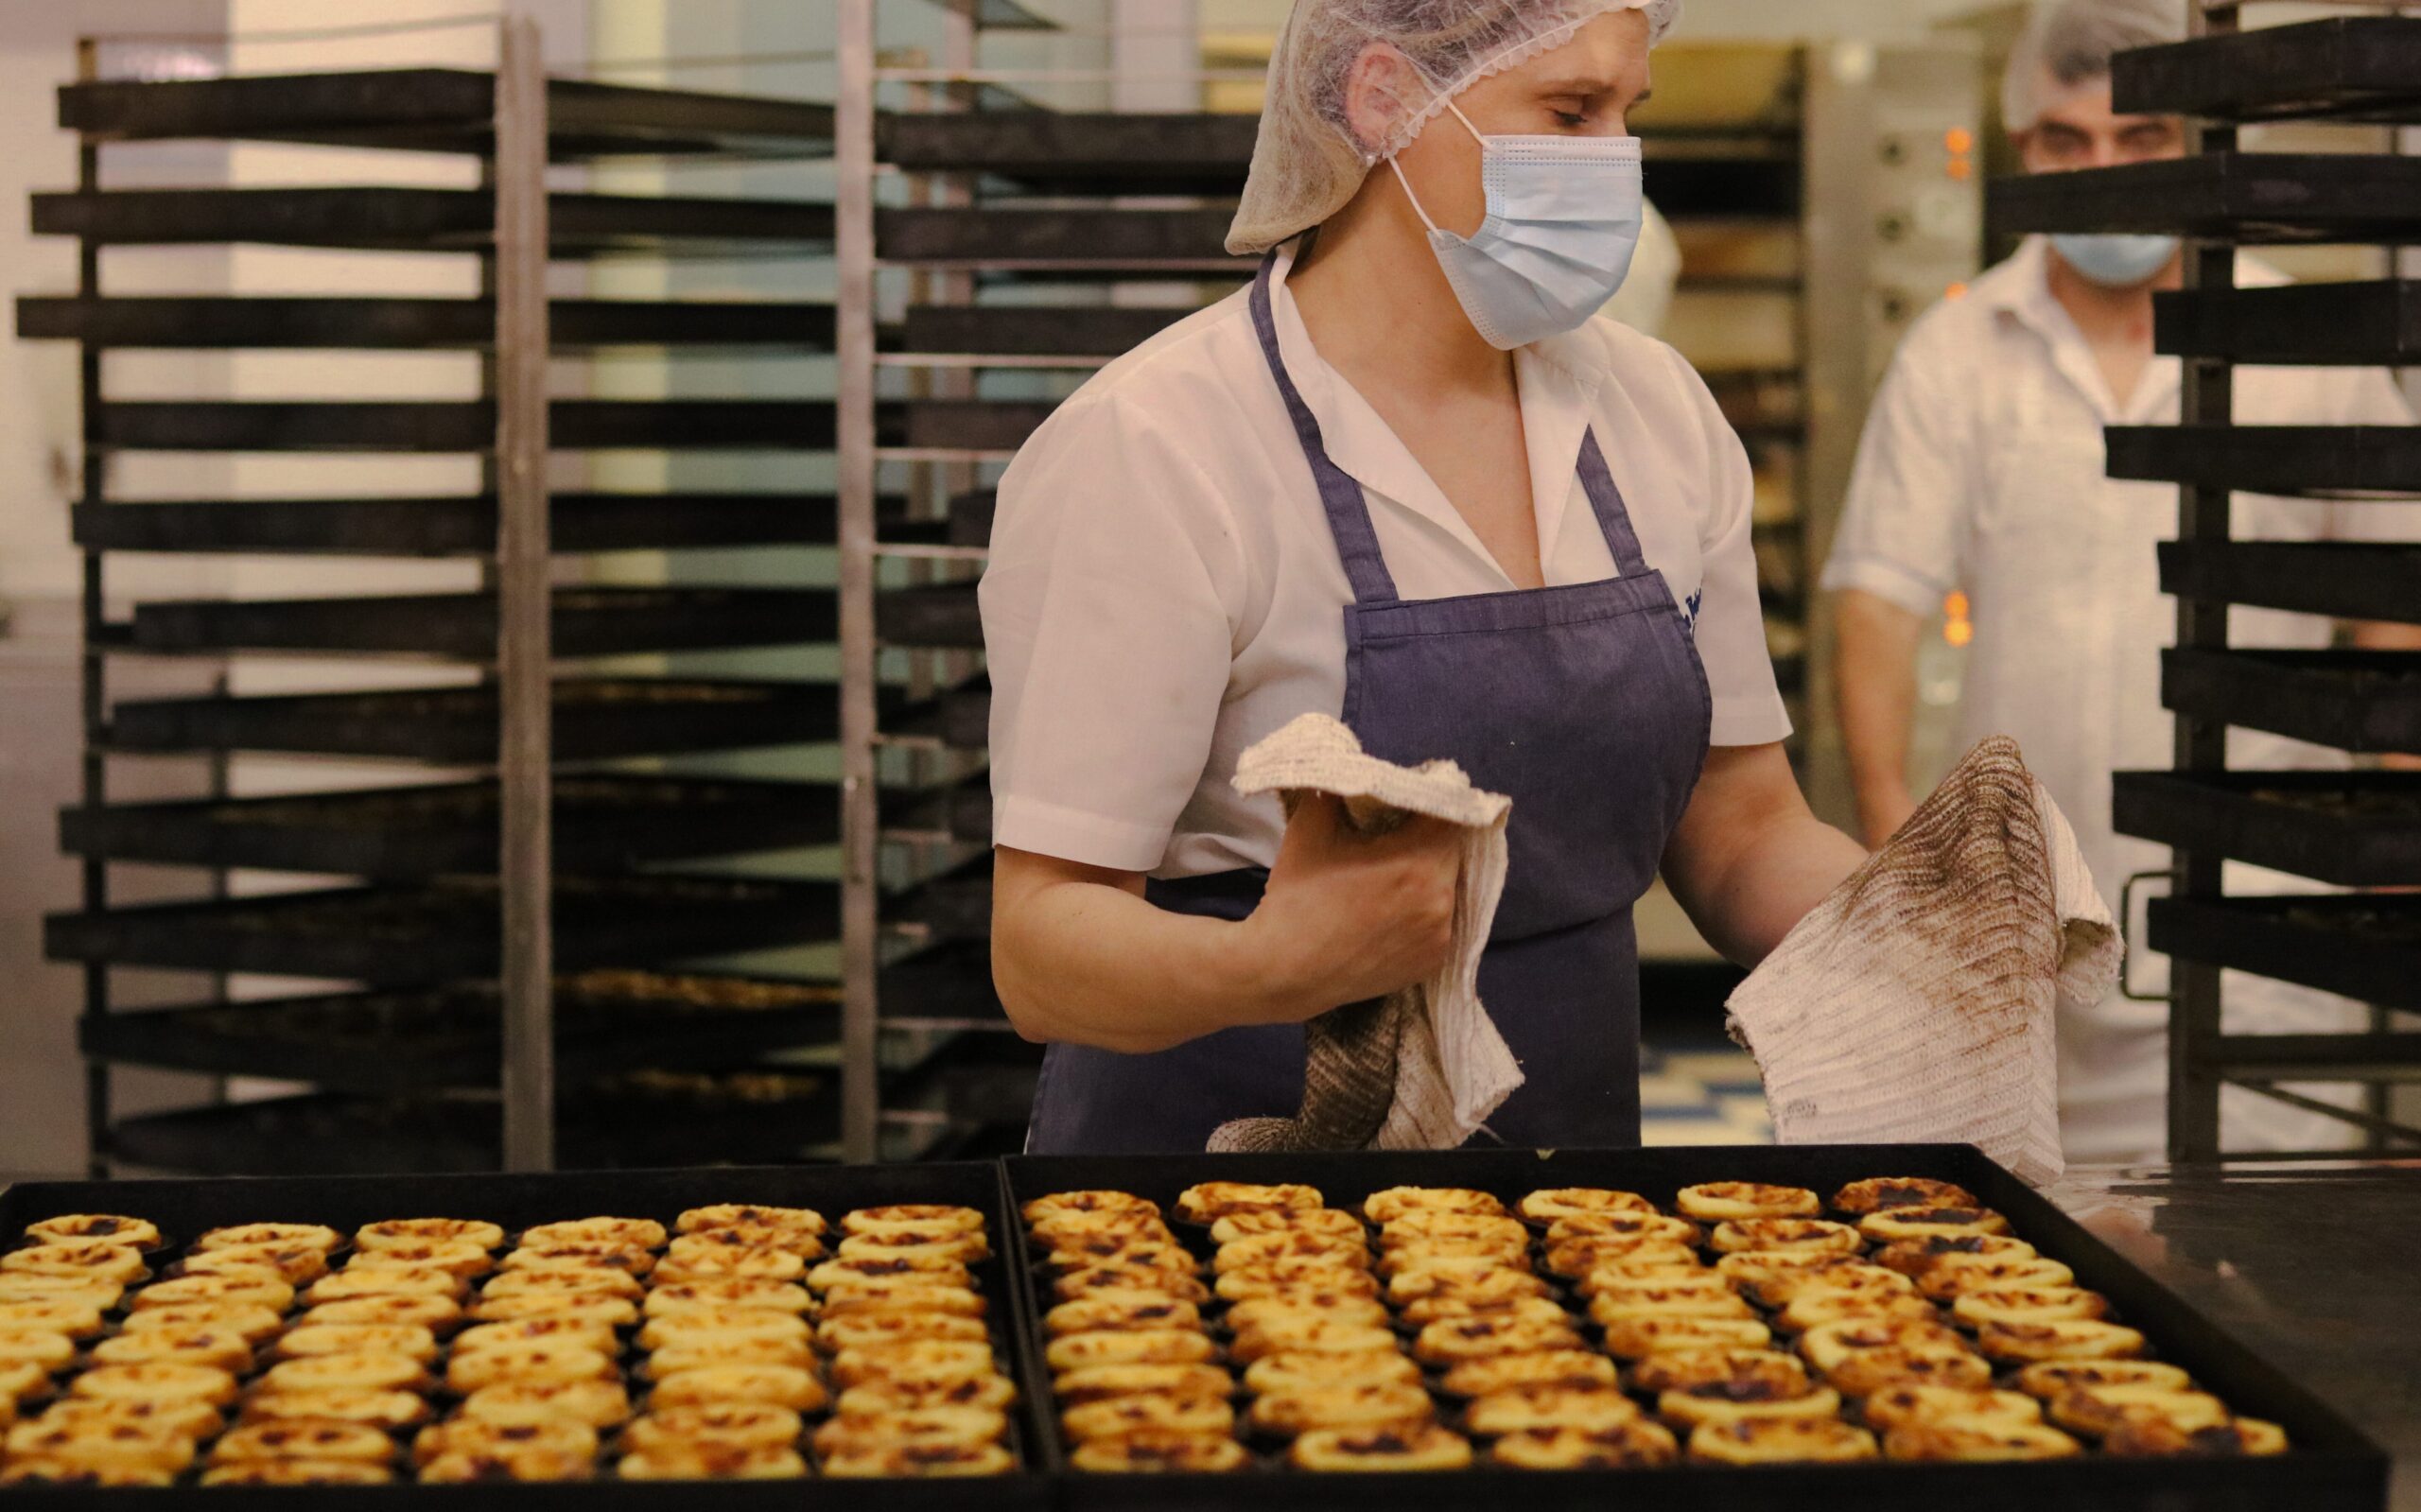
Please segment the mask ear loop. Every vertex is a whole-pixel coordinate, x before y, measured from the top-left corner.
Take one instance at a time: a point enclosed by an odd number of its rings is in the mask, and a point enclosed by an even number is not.
[[[1388,156],[1387,164],[1394,172],[1417,214],[1428,231],[1435,236],[1439,229],[1426,213],[1400,165],[1399,153]],[[1486,150],[1487,138],[1479,132],[1449,96],[1443,102],[1445,106]]]

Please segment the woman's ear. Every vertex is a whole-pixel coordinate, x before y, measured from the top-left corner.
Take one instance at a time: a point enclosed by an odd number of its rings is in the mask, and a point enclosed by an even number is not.
[[[1366,155],[1372,154],[1410,112],[1420,82],[1414,67],[1398,50],[1381,42],[1366,44],[1350,66],[1344,95],[1348,129]]]

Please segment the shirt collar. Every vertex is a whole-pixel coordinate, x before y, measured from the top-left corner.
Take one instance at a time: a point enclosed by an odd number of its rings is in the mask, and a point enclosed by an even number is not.
[[[1273,319],[1285,369],[1319,427],[1324,446],[1336,465],[1383,504],[1402,509],[1454,540],[1502,578],[1503,569],[1401,440],[1360,393],[1318,355],[1286,283],[1298,242],[1279,250],[1270,280]],[[1533,506],[1542,561],[1551,557],[1576,472],[1582,438],[1588,428],[1600,378],[1573,348],[1574,337],[1559,337],[1516,350],[1515,366],[1532,485]]]

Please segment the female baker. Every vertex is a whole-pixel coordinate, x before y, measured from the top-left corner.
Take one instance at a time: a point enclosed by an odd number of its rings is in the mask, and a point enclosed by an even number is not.
[[[1641,148],[1625,124],[1681,0],[1298,0],[1280,42],[1230,252],[1267,254],[1251,285],[1109,365],[1055,412],[1005,473],[982,603],[993,691],[996,984],[1019,1030],[1050,1044],[1029,1136],[1035,1152],[1195,1152],[1224,1121],[1295,1114],[1302,1095],[1305,1019],[1427,979],[1447,958],[1459,840],[1434,821],[1364,840],[1326,802],[1281,809],[1229,787],[1239,753],[1307,710],[1340,716],[1373,755],[1402,763],[1447,757],[1512,802],[1509,874],[1477,980],[1526,1080],[1488,1123],[1509,1145],[1620,1146],[1638,1142],[1638,973],[1631,909],[1660,870],[1697,925],[1731,959],[1754,964],[1864,855],[1808,811],[1780,746],[1789,728],[1764,645],[1750,541],[1750,468],[1702,381],[1670,348],[1594,316],[1622,283],[1642,217]]]

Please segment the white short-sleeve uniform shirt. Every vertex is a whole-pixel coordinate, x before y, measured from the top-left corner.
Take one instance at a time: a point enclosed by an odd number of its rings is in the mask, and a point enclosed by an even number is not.
[[[1340,713],[1346,684],[1343,612],[1353,600],[1308,462],[1267,366],[1242,290],[1111,363],[1064,404],[1022,448],[1003,477],[981,601],[993,695],[990,733],[996,843],[1091,865],[1176,878],[1272,863],[1283,827],[1276,800],[1240,798],[1229,786],[1239,754],[1303,712]],[[1669,346],[1604,320],[1515,354],[1544,579],[1551,587],[1615,577],[1611,552],[1575,471],[1583,435],[1593,426],[1648,561],[1690,616],[1712,689],[1714,745],[1777,742],[1789,729],[1765,646],[1750,539],[1750,471],[1741,444],[1700,379]],[[1385,422],[1317,354],[1283,281],[1291,257],[1281,252],[1273,275],[1273,311],[1284,359],[1337,464],[1363,486],[1383,555],[1405,600],[1507,591],[1514,586]]]
[[[2168,866],[2167,849],[2114,833],[2112,773],[2172,765],[2172,719],[2160,701],[2160,651],[2174,642],[2175,605],[2158,587],[2157,544],[2176,535],[2178,489],[2107,478],[2103,427],[2179,423],[2182,363],[2156,356],[2124,404],[2112,393],[2084,338],[2048,288],[2046,244],[2038,237],[1976,281],[1965,297],[1930,309],[1907,336],[1871,411],[1823,586],[1864,590],[1929,617],[1953,588],[1970,596],[1975,631],[1960,709],[1959,744],[2008,733],[2068,820],[2113,909],[2129,876]],[[2162,1145],[2166,1006],[2114,997],[2060,1025],[2064,1118],[2070,1159],[2127,1159]],[[2236,416],[2244,425],[2405,425],[2412,416],[2387,374],[2375,369],[2238,369]],[[2421,509],[2409,504],[2336,502],[2237,495],[2233,532],[2240,538],[2291,541],[2421,539]],[[2342,1000],[2230,974],[2231,1030],[2286,1032],[2348,1028]],[[2248,647],[2325,648],[2334,629],[2325,618],[2240,606],[2230,611],[2232,643]],[[2233,731],[2230,764],[2249,768],[2344,766],[2344,756],[2254,730]],[[2246,1144],[2305,1141],[2332,1127],[2242,1093]],[[2288,282],[2276,269],[2244,257],[2238,282],[2262,287]],[[2137,986],[2161,991],[2161,963],[2135,947]],[[2288,890],[2290,878],[2232,874],[2231,890]]]

